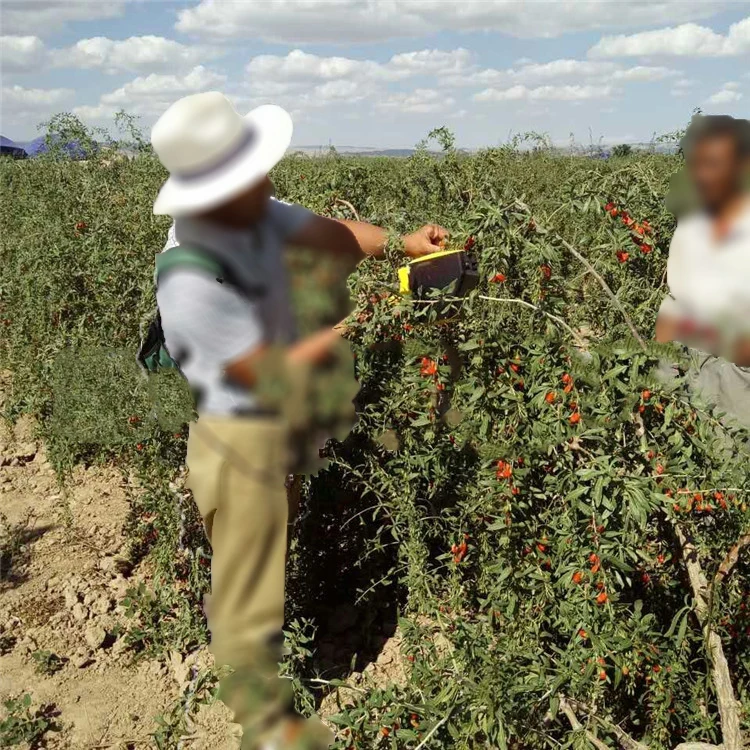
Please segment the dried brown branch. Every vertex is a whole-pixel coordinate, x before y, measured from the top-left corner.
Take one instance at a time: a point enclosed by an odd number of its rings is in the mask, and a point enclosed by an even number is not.
[[[625,750],[650,750],[647,746],[633,738],[618,726],[597,715],[593,709],[573,699],[568,699],[570,705],[577,710],[584,712],[591,718],[600,723],[604,729],[612,732],[616,737],[621,747]],[[726,746],[700,742],[689,742],[678,745],[674,750],[727,750]]]
[[[635,740],[623,730],[615,724],[609,724],[609,727],[617,738],[621,746],[626,750],[648,750],[647,746]]]
[[[750,545],[750,534],[746,534],[738,540],[738,541],[729,551],[720,565],[718,570],[714,579],[714,585],[720,584],[731,572],[738,561],[741,550],[745,547]]]
[[[349,209],[352,213],[357,221],[361,221],[360,217],[357,211],[352,204],[348,201],[340,198],[335,198],[335,202],[343,205]]]
[[[640,335],[627,312],[614,293],[603,278],[586,258],[568,242],[560,236],[560,240],[564,247],[582,263],[596,279],[601,287],[621,314],[626,324],[634,337],[642,349],[646,350],[646,343]]]
[[[570,704],[578,710],[586,713],[592,718],[597,721],[607,730],[612,732],[617,738],[621,746],[625,750],[650,750],[647,746],[634,739],[618,726],[597,715],[592,708],[572,699],[569,699]]]
[[[742,750],[742,738],[738,708],[730,673],[720,637],[712,627],[709,616],[708,593],[708,584],[700,564],[695,546],[679,525],[675,523],[674,529],[681,548],[695,602],[695,612],[707,641],[709,654],[712,664],[712,675],[715,688],[723,740],[722,750]]]
[[[610,750],[607,745],[600,740],[592,733],[582,726],[571,706],[563,695],[559,695],[559,700],[561,709],[566,716],[571,726],[574,731],[583,731],[586,738],[591,744],[599,750]]]

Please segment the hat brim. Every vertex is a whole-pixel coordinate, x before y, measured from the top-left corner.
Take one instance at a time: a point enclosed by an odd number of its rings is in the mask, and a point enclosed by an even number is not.
[[[193,214],[216,207],[238,195],[265,176],[284,156],[291,142],[293,127],[291,116],[282,108],[275,105],[264,105],[253,110],[244,117],[249,126],[255,130],[256,138],[230,162],[203,176],[186,181],[171,177],[163,184],[154,204],[153,214],[177,216]]]

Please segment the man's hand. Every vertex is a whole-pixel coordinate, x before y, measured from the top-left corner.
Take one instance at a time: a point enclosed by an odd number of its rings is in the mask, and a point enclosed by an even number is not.
[[[434,224],[424,226],[415,232],[404,237],[404,249],[407,256],[415,258],[439,251],[444,247],[448,238],[449,234],[446,229]]]
[[[363,222],[331,219],[319,216],[315,216],[290,238],[288,244],[336,253],[341,256],[356,260],[365,255],[382,258],[389,234],[383,229]],[[403,238],[405,252],[407,256],[414,258],[435,252],[444,247],[449,234],[444,228],[434,225],[427,225]]]

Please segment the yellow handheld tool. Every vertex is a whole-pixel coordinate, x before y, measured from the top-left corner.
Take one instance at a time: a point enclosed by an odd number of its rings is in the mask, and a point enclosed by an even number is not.
[[[462,297],[477,286],[479,277],[477,261],[462,249],[439,251],[413,260],[398,270],[400,289],[401,294],[408,295],[419,301],[424,300],[429,296],[430,290],[443,289],[455,283],[452,294],[456,297]],[[439,317],[444,320],[457,314],[457,304],[448,302],[438,306]]]
[[[422,297],[426,291],[433,289],[442,289],[457,281],[455,292],[456,296],[463,296],[476,286],[478,282],[478,269],[476,259],[469,256],[463,249],[438,251],[415,259],[398,270],[401,294],[411,294],[416,297]]]

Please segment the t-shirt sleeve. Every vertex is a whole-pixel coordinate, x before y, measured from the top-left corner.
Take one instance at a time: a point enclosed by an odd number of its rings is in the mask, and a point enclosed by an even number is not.
[[[303,228],[306,223],[316,216],[315,213],[297,204],[288,203],[271,197],[269,209],[269,219],[282,240],[286,240]]]
[[[223,365],[260,346],[264,340],[262,323],[257,307],[234,289],[221,285],[216,280],[192,271],[175,271],[158,286],[157,299],[167,348],[172,356],[179,356],[177,349],[183,350],[186,356],[197,356]]]

